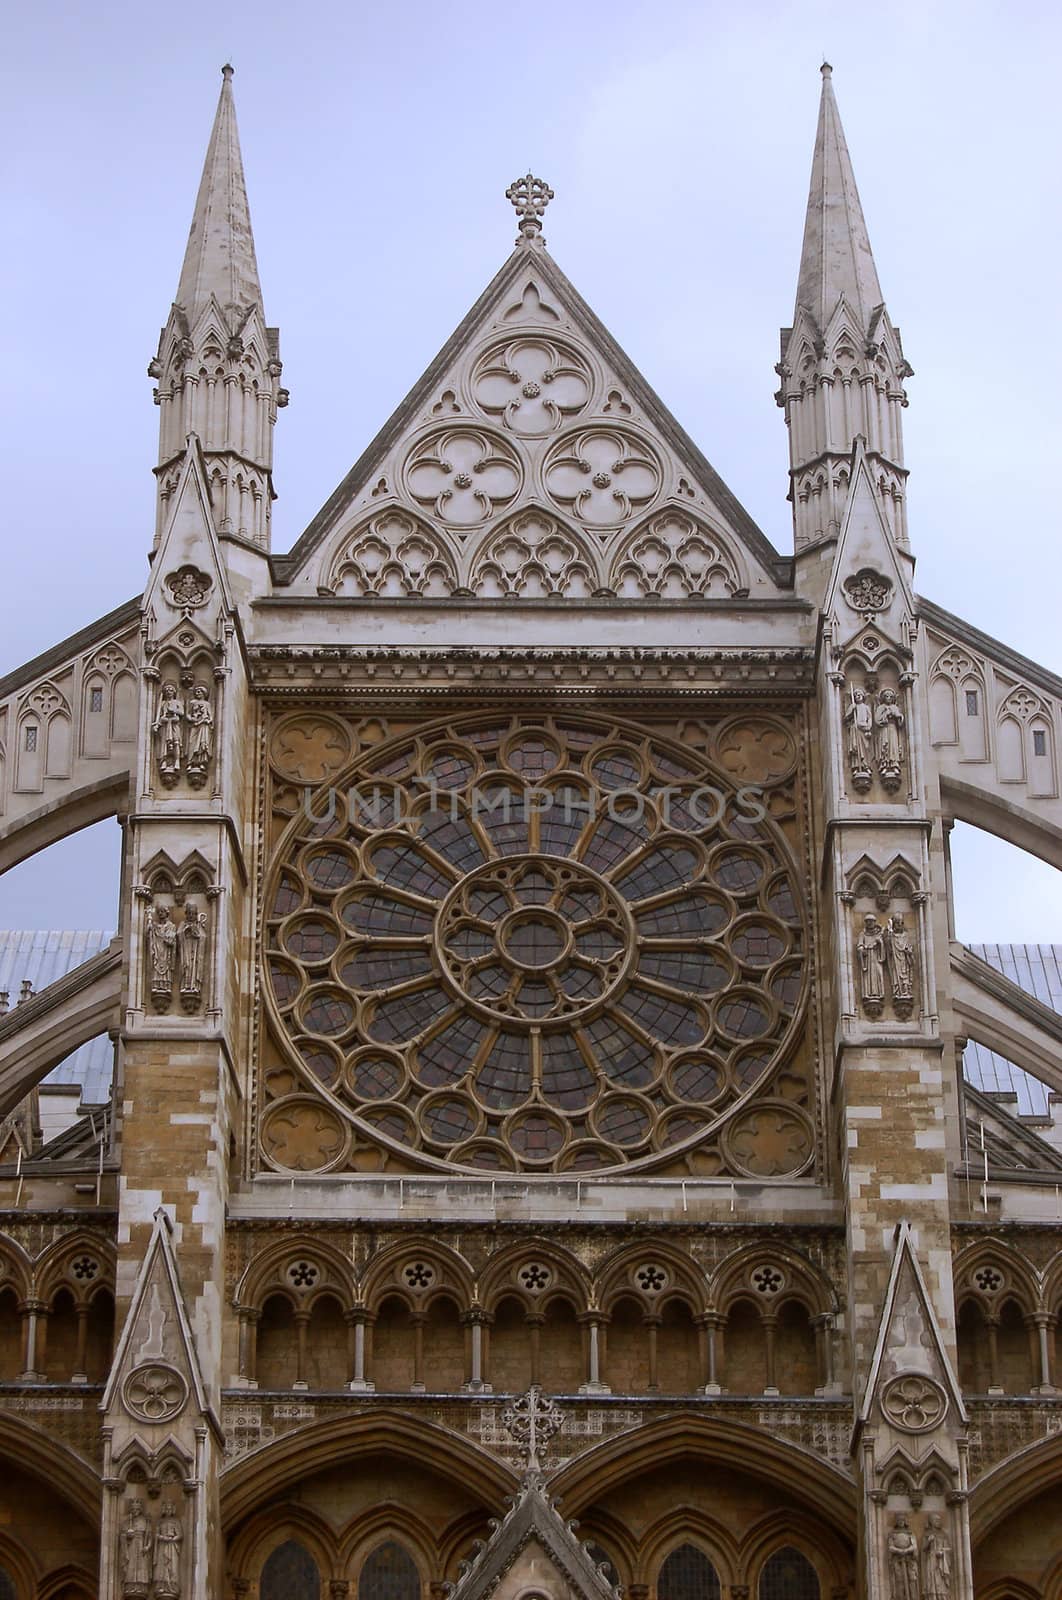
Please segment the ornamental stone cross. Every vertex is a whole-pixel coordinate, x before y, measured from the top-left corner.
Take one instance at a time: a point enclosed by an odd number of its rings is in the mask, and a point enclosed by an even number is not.
[[[506,189],[506,195],[516,210],[519,222],[518,244],[524,239],[533,241],[541,235],[541,218],[547,205],[554,196],[554,192],[545,182],[529,173],[515,181]]]
[[[503,1423],[526,1457],[524,1479],[542,1474],[542,1464],[539,1453],[559,1430],[563,1420],[562,1413],[553,1401],[544,1397],[540,1385],[534,1384],[503,1412]]]

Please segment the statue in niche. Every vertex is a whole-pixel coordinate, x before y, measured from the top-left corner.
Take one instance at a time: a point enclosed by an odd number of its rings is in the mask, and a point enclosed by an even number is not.
[[[207,929],[207,917],[205,911],[188,902],[185,908],[183,922],[178,934],[180,965],[180,995],[186,1008],[194,1007],[200,1001],[203,985],[203,960]]]
[[[860,989],[863,1008],[870,1017],[880,1016],[885,997],[885,978],[887,954],[885,932],[875,915],[867,914],[864,918],[863,929],[856,943],[861,978]]]
[[[909,1015],[913,1003],[915,975],[915,951],[913,938],[906,928],[903,914],[895,913],[890,918],[885,933],[888,972],[893,1005],[899,1016]]]
[[[153,1596],[161,1600],[179,1600],[181,1592],[181,1555],[184,1533],[175,1502],[166,1499],[163,1503],[155,1535],[153,1571]]]
[[[185,706],[176,683],[168,679],[161,685],[155,719],[152,726],[155,743],[155,750],[160,779],[165,786],[171,787],[178,781],[183,755],[183,725],[185,718]]]
[[[888,1569],[890,1588],[890,1600],[920,1600],[919,1557],[917,1542],[909,1527],[908,1517],[900,1512],[895,1518],[887,1540]]]
[[[878,693],[874,710],[874,724],[876,732],[876,762],[883,786],[891,793],[900,787],[903,761],[902,732],[905,722],[897,691],[890,687],[884,687]]]
[[[152,1576],[152,1531],[143,1500],[135,1498],[130,1502],[124,1525],[120,1532],[120,1563],[122,1587],[121,1594],[129,1600],[149,1595]]]
[[[928,1524],[922,1540],[921,1553],[922,1600],[952,1600],[952,1554],[950,1542],[944,1527],[943,1516],[938,1512],[931,1512],[928,1518]]]
[[[177,928],[172,919],[169,907],[161,905],[151,907],[147,928],[147,940],[149,963],[149,986],[152,997],[158,1009],[163,1009],[169,1005],[172,993],[178,934]]]
[[[205,782],[213,752],[214,730],[214,716],[208,687],[200,682],[192,686],[185,712],[188,729],[185,769],[190,784],[194,787],[201,787]]]
[[[874,713],[865,689],[852,687],[850,702],[844,718],[848,731],[848,758],[853,787],[860,793],[864,793],[870,788],[872,781],[871,761],[874,723]]]

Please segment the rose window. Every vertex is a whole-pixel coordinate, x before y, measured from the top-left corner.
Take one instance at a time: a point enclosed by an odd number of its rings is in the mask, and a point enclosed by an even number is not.
[[[667,1162],[724,1122],[790,1053],[804,1004],[805,952],[801,900],[787,847],[776,825],[689,750],[589,717],[530,723],[479,716],[377,746],[330,789],[314,790],[283,836],[267,900],[268,996],[295,1070],[373,1141],[423,1165],[498,1171],[582,1171]]]

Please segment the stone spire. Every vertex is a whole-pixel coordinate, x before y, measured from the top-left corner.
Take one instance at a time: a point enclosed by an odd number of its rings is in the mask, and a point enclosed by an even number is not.
[[[234,70],[228,63],[222,69],[223,82],[194,212],[176,298],[189,318],[195,318],[213,295],[222,308],[261,305],[262,301],[237,125],[232,85]]]
[[[216,531],[268,548],[272,499],[272,437],[277,409],[287,404],[287,391],[280,386],[279,333],[266,325],[248,206],[232,89],[233,67],[226,65],[175,301],[148,372],[158,383],[154,400],[161,407],[156,542],[167,519],[167,509],[178,482],[189,435],[196,434],[202,446]]]
[[[900,410],[907,404],[902,381],[912,372],[903,357],[899,332],[888,319],[832,83],[832,67],[823,63],[820,108],[792,328],[782,330],[777,401],[784,408],[790,435],[791,485],[796,549],[838,534],[850,477],[850,456],[857,438],[862,437],[890,530],[898,545],[907,545]]]

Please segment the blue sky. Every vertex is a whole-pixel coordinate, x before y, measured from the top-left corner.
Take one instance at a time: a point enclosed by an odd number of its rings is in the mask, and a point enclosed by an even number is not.
[[[784,425],[773,401],[779,329],[791,316],[823,53],[829,57],[886,299],[914,369],[905,429],[919,590],[1059,671],[1057,586],[1060,300],[1058,296],[1061,22],[1049,4],[843,4],[595,3],[309,4],[61,5],[45,3],[10,16],[1,74],[6,248],[0,259],[7,334],[2,672],[142,589],[151,534],[157,417],[144,371],[172,299],[224,60],[231,59],[267,315],[279,325],[291,404],[278,423],[274,547],[288,548],[493,274],[513,242],[505,184],[531,166],[557,190],[545,229],[554,255],[778,548],[791,548]],[[1056,875],[973,836],[956,843],[960,931],[972,939],[1052,938],[1062,923]],[[100,925],[111,905],[116,829],[111,826],[9,876],[0,888],[0,920],[7,925]]]

